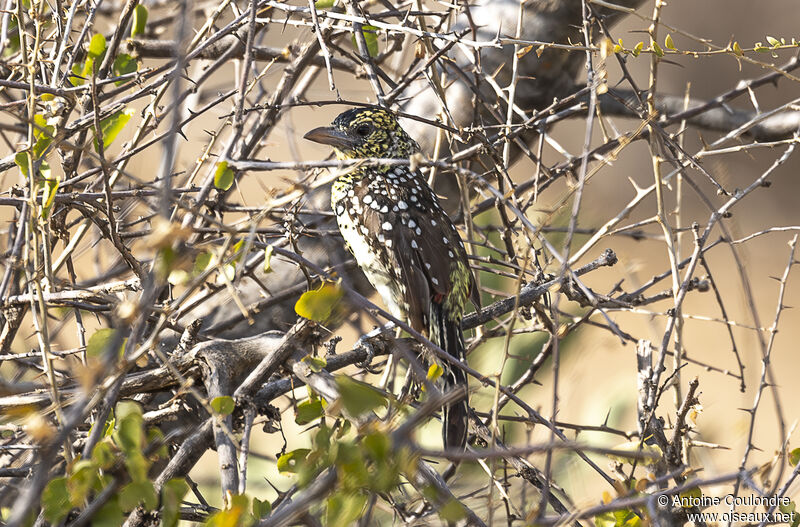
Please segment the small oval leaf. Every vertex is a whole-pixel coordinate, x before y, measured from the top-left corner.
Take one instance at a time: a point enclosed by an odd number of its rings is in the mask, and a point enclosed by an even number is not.
[[[235,403],[232,397],[228,396],[219,396],[211,400],[210,404],[214,411],[221,415],[229,415],[234,412],[235,407]]]

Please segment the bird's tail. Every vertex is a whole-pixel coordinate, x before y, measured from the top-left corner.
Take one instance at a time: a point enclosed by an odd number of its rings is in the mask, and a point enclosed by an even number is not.
[[[443,407],[442,415],[443,429],[442,433],[444,446],[449,448],[465,449],[467,441],[469,426],[469,409],[467,399],[467,378],[464,370],[449,364],[443,364],[444,373],[442,377],[447,390],[463,387],[464,393],[463,397],[451,402]],[[465,348],[462,331],[458,320],[452,320],[448,319],[441,305],[434,304],[431,314],[431,339],[450,355],[461,361],[465,361]]]

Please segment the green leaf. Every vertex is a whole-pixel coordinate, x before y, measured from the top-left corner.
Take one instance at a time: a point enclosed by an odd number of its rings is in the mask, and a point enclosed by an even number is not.
[[[636,58],[640,54],[643,49],[644,43],[640,41],[640,42],[636,44],[632,51],[632,53]]]
[[[463,506],[456,500],[450,500],[441,506],[438,513],[440,518],[441,518],[449,523],[453,523],[466,517],[466,512]]]
[[[271,264],[271,259],[275,248],[271,245],[267,245],[264,250],[264,262],[263,273],[269,273],[273,271]]]
[[[126,125],[131,118],[135,113],[134,109],[130,108],[125,110],[121,110],[104,119],[100,123],[103,140],[103,147],[106,148],[113,142]],[[95,149],[98,150],[96,138],[95,136]]]
[[[777,47],[781,45],[781,42],[777,39],[773,37],[769,36],[765,36],[770,45],[774,46],[772,47]]]
[[[103,55],[106,50],[106,40],[103,34],[98,33],[93,36],[90,42],[88,49],[88,56],[94,59],[98,59]]]
[[[99,467],[103,469],[108,469],[112,467],[115,461],[116,457],[110,444],[106,441],[98,442],[93,449],[91,455],[91,460]]]
[[[41,498],[41,502],[45,519],[51,524],[57,524],[67,515],[71,508],[69,493],[67,487],[67,477],[57,477],[48,482],[43,491]]]
[[[295,473],[299,471],[304,461],[310,452],[310,449],[302,448],[285,453],[277,459],[277,469],[282,473]]]
[[[369,55],[371,57],[377,57],[379,53],[378,45],[377,32],[378,28],[371,25],[363,25],[361,28]],[[353,45],[358,50],[355,34],[355,32],[352,37]]]
[[[47,124],[46,118],[40,114],[36,114],[34,117],[34,138],[37,140],[32,149],[32,153],[35,160],[41,158],[51,143],[55,135],[55,127],[51,125]]]
[[[680,493],[681,503],[686,504],[681,506],[688,508],[692,507],[691,503],[693,499],[697,499],[702,498],[702,490],[698,487],[694,487]]]
[[[217,166],[214,177],[214,184],[216,188],[221,190],[226,191],[234,184],[234,171],[228,167],[228,163],[225,161],[220,161]]]
[[[327,527],[346,527],[352,525],[357,519],[361,517],[366,504],[367,496],[361,493],[343,493],[339,492],[327,499],[326,522]]]
[[[180,516],[179,515],[181,502],[183,498],[187,493],[189,489],[188,485],[183,479],[175,478],[167,481],[162,488],[161,497],[162,495],[161,523],[161,527],[177,527]]]
[[[97,466],[91,460],[78,460],[71,469],[72,472],[67,480],[67,488],[69,492],[71,505],[74,507],[79,507],[85,502],[92,487],[99,474]]]
[[[104,505],[100,509],[97,513],[93,515],[91,523],[92,527],[118,527],[122,525],[125,519],[123,511],[119,503],[117,496],[114,496]]]
[[[44,179],[44,191],[42,197],[42,202],[41,217],[45,219],[48,217],[56,196],[59,183],[58,179]]]
[[[262,501],[254,497],[252,500],[252,513],[255,518],[258,519],[264,518],[270,514],[272,509],[271,503],[268,501]]]
[[[337,375],[335,380],[338,387],[341,401],[346,411],[352,416],[356,417],[373,410],[386,404],[386,399],[383,394],[368,384],[364,383],[343,375]]]
[[[139,35],[143,35],[145,32],[146,25],[148,18],[148,11],[146,7],[140,4],[135,7],[131,29],[131,38],[134,38]]]
[[[74,75],[70,75],[68,78],[69,82],[74,86],[79,86],[83,85],[84,81],[85,81],[83,73],[84,68],[77,63],[72,66],[71,70]]]
[[[235,402],[233,398],[229,396],[219,396],[211,400],[210,404],[214,411],[221,415],[228,415],[232,414],[235,408]]]
[[[155,510],[158,506],[158,497],[152,482],[148,480],[132,482],[124,486],[119,494],[119,504],[123,511],[128,512],[132,510],[139,505],[143,505],[148,510]]]
[[[168,449],[164,434],[159,428],[151,427],[147,429],[146,437],[148,446],[151,451],[150,455],[150,459],[153,460],[160,458],[164,459],[169,457],[169,449]]]
[[[658,44],[657,42],[653,41],[651,45],[654,52],[658,57],[662,57],[664,56],[664,52]]]
[[[301,360],[306,363],[307,363],[313,372],[317,373],[323,370],[327,366],[327,362],[325,358],[315,357],[308,355]]]
[[[305,425],[314,421],[323,416],[324,412],[322,401],[319,399],[308,399],[303,401],[297,405],[297,411],[295,421],[298,425]]]
[[[29,179],[29,173],[28,154],[25,152],[19,152],[15,154],[14,159],[22,174],[25,179]]]
[[[329,9],[333,7],[335,3],[335,0],[317,0],[315,3],[315,8],[318,9]]]
[[[674,42],[671,36],[671,34],[667,34],[665,40],[665,46],[667,49],[674,50],[676,49]]]
[[[124,460],[132,481],[139,482],[148,480],[147,473],[150,464],[142,453],[142,447],[144,443],[143,420],[140,404],[130,401],[123,401],[117,404],[116,413],[116,428],[112,436],[115,442],[124,453]]]
[[[368,433],[362,441],[365,448],[372,458],[378,461],[382,461],[387,460],[391,453],[391,441],[388,435],[384,433]]]
[[[789,452],[788,457],[789,462],[792,466],[796,466],[800,460],[800,448],[795,448]]]
[[[301,295],[295,305],[295,310],[297,314],[307,319],[322,323],[326,322],[331,316],[333,310],[340,302],[344,293],[338,284],[330,283],[325,283],[317,290],[307,291]]]
[[[111,346],[117,334],[118,330],[111,328],[103,328],[96,331],[89,339],[86,346],[86,353],[88,357],[100,359],[105,354],[107,349]],[[122,340],[116,354],[120,357],[123,355],[127,338]]]
[[[115,57],[113,65],[113,71],[115,76],[120,76],[138,71],[139,62],[135,58],[127,54],[120,54]],[[118,87],[130,81],[128,80],[120,80],[115,83]]]
[[[743,56],[743,51],[740,46],[738,42],[734,41],[732,45],[733,52],[738,56]]]
[[[192,274],[196,276],[204,272],[209,266],[212,262],[213,257],[212,253],[206,251],[199,254],[196,258],[193,265]]]

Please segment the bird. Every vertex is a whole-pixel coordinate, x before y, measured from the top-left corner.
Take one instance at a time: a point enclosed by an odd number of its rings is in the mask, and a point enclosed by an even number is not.
[[[359,165],[335,179],[331,192],[331,205],[345,243],[369,281],[381,296],[391,314],[428,338],[455,359],[466,363],[465,346],[461,323],[468,301],[480,307],[479,293],[463,241],[421,172],[409,164]],[[360,107],[346,110],[335,118],[331,126],[315,128],[304,135],[305,139],[332,147],[338,159],[380,158],[385,159],[410,159],[420,147],[401,127],[395,114],[386,108]],[[442,378],[446,389],[464,387],[464,396],[442,408],[442,437],[445,448],[465,449],[469,430],[467,377],[461,368],[438,361],[443,370]]]

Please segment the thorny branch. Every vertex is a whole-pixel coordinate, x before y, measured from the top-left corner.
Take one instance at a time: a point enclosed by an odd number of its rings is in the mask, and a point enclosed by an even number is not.
[[[361,522],[585,525],[621,511],[660,525],[683,524],[697,508],[659,507],[657,499],[688,491],[788,495],[799,471],[785,468],[796,414],[781,402],[796,396],[784,373],[795,370],[783,331],[797,339],[791,301],[798,221],[764,202],[797,193],[795,152],[800,136],[796,41],[718,44],[673,25],[682,7],[636,0],[471,1],[450,3],[258,1],[188,2],[32,2],[4,1],[0,13],[0,127],[3,219],[7,221],[0,285],[0,504],[6,525],[83,525],[108,512],[135,477],[118,433],[128,401],[141,408],[141,432],[161,437],[144,445],[148,487],[162,501],[124,511],[127,527],[165,518],[171,481],[184,478],[193,490],[177,513],[185,520],[204,521],[221,508],[231,510],[239,492],[274,504],[259,525],[321,524],[321,518],[353,502]],[[411,165],[424,171],[462,231],[482,292],[483,307],[465,316],[469,362],[460,364],[372,301],[372,291],[337,237],[327,192],[335,176],[364,164]],[[344,107],[367,104],[394,108],[425,153],[412,159],[336,161],[298,141],[306,129],[323,124]],[[453,393],[441,393],[426,375],[426,354],[435,353],[470,375],[473,438],[466,453],[432,448],[426,427]],[[746,66],[732,85],[716,84],[713,98],[664,91],[673,64],[687,65],[724,58]],[[332,318],[318,324],[298,317],[294,307],[301,294],[337,282],[341,298]],[[713,397],[715,418],[735,420],[739,389],[748,397],[746,434],[714,442],[700,412],[704,398]],[[94,487],[76,495],[76,466],[101,463],[95,452],[112,444],[114,458]],[[353,413],[342,378],[355,378],[374,388],[384,405]],[[217,452],[215,489],[193,483],[203,454]],[[622,45],[614,23],[628,16],[649,42]],[[354,445],[372,479],[358,481],[342,454]],[[761,327],[762,308],[776,298],[765,277],[780,275],[772,325]],[[47,499],[62,482],[72,501],[55,511]],[[316,465],[285,466],[287,457],[305,450]],[[254,458],[293,474],[266,478]],[[712,455],[721,475],[698,474]],[[772,264],[791,234],[789,259]],[[341,339],[356,341],[349,352],[334,352]],[[607,395],[615,385],[628,386],[616,401]],[[386,458],[366,455],[379,440]],[[773,99],[766,87],[775,85],[789,95]],[[317,404],[320,414],[306,422],[304,412]],[[631,67],[637,60],[646,65],[647,79]],[[628,388],[637,372],[639,395]],[[625,163],[639,167],[620,176]],[[394,487],[375,484],[384,475]],[[771,398],[774,416],[762,407]]]

